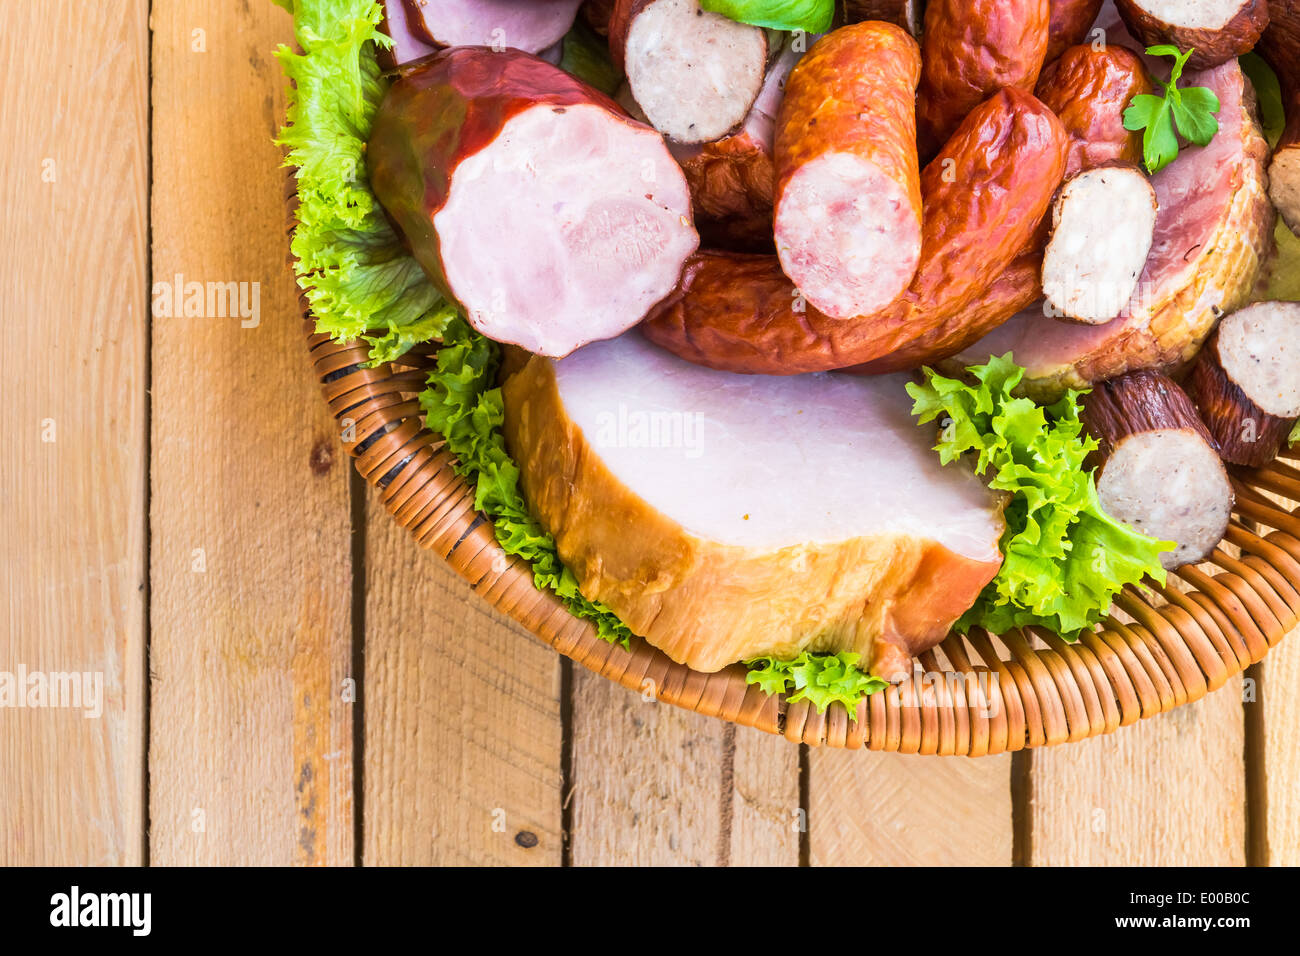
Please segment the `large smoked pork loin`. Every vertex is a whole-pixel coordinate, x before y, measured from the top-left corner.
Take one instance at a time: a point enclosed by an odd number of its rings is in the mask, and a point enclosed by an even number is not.
[[[1186,147],[1175,161],[1152,177],[1159,205],[1153,245],[1134,297],[1119,317],[1100,325],[1071,324],[1045,316],[1040,305],[1020,313],[948,362],[945,367],[964,367],[1010,351],[1026,371],[1026,391],[1048,399],[1066,389],[1084,387],[1136,369],[1176,365],[1191,358],[1209,335],[1218,317],[1247,303],[1260,272],[1271,251],[1275,215],[1266,190],[1268,149],[1256,120],[1253,90],[1235,59],[1212,69],[1187,75],[1182,85],[1210,87],[1220,98],[1219,131],[1206,148]]]
[[[932,450],[933,432],[915,426],[903,376],[857,377],[825,374],[784,377],[740,375],[694,366],[649,344],[635,331],[556,360],[535,357],[506,381],[504,433],[531,510],[554,537],[561,558],[577,577],[583,594],[610,606],[632,630],[676,660],[706,673],[756,656],[794,657],[803,650],[860,652],[874,673],[890,678],[908,670],[910,657],[938,643],[1000,567],[1001,504],[996,496],[960,464],[941,469]]]

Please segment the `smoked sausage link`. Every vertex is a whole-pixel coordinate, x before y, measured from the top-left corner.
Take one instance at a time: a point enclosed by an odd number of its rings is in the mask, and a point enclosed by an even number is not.
[[[1004,86],[1032,92],[1045,62],[1049,36],[1050,10],[1048,0],[928,0],[922,46],[924,65],[918,94],[917,113],[920,154],[927,160],[948,138],[972,109]]]
[[[1072,47],[1042,71],[1035,95],[1061,119],[1070,141],[1064,178],[1111,161],[1139,162],[1142,156],[1142,133],[1124,130],[1121,115],[1133,96],[1154,91],[1138,54],[1116,45],[1098,49],[1086,45]],[[1046,215],[1027,246],[1008,268],[962,312],[959,330],[941,328],[862,371],[874,372],[913,367],[957,354],[1018,313],[1029,308],[1042,297],[1041,270],[1044,250],[1050,230],[1050,218]]]
[[[648,338],[686,360],[722,370],[766,374],[793,374],[837,369],[876,360],[936,331],[960,336],[963,309],[1014,260],[1045,213],[1065,169],[1068,137],[1058,118],[1029,93],[1007,88],[973,110],[922,177],[924,205],[921,265],[906,292],[878,312],[846,320],[832,319],[806,305],[774,256],[751,256],[706,252],[691,257],[676,291],[658,305],[642,328]]]
[[[836,30],[817,42],[791,72],[777,120],[774,154],[777,178],[774,229],[778,255],[785,272],[801,289],[807,301],[831,317],[847,319],[885,307],[908,287],[920,258],[922,208],[913,103],[921,69],[920,48],[903,28],[881,21],[866,21]]]
[[[1049,42],[1045,62],[1050,65],[1068,48],[1085,41],[1103,6],[1103,0],[1050,0]]]

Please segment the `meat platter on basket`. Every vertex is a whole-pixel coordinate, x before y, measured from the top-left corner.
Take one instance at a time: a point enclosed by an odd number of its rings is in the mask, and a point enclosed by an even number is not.
[[[487,600],[584,666],[665,701],[812,744],[972,756],[1091,737],[1200,698],[1263,657],[1300,619],[1300,211],[1300,0],[396,0],[283,0],[293,10],[297,47],[278,53],[292,88],[281,143],[291,168],[292,249],[315,373],[359,469],[395,519],[462,573]]]

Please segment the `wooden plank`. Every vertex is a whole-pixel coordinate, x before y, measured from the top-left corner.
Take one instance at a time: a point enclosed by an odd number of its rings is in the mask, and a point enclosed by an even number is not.
[[[814,748],[809,755],[809,799],[810,859],[813,866],[1008,866],[1012,864],[1013,844],[1010,754],[976,758],[905,755]]]
[[[286,267],[284,173],[272,139],[282,119],[284,82],[271,55],[276,43],[292,39],[289,17],[270,3],[213,4],[189,0],[157,0],[153,5],[153,320],[150,825],[154,864],[345,864],[353,861],[352,709],[344,682],[351,676],[351,579],[347,456],[308,369],[294,285]],[[175,314],[166,297],[191,283],[239,283],[242,309],[205,301],[201,318]]]
[[[1255,700],[1245,706],[1262,708],[1262,753],[1251,756],[1262,756],[1264,776],[1262,791],[1263,806],[1251,808],[1262,815],[1266,863],[1276,866],[1300,866],[1300,750],[1295,739],[1296,729],[1300,724],[1300,704],[1292,690],[1300,679],[1300,631],[1293,631],[1277,646],[1273,648],[1263,662]]]
[[[1035,865],[1118,865],[1151,866],[1239,865],[1245,864],[1246,828],[1241,681],[1237,677],[1206,698],[1099,738],[1033,752],[1030,775],[1030,862]]]
[[[652,696],[635,693],[576,666],[573,680],[572,766],[572,860],[575,865],[797,865],[800,830],[798,748],[782,739],[659,703]]]
[[[8,252],[0,263],[0,320],[7,338],[0,360],[4,416],[0,476],[8,518],[0,564],[6,599],[0,650],[0,865],[129,865],[142,863],[144,843],[145,553],[147,378],[148,3],[143,0],[110,0],[90,5],[65,2],[6,3],[0,16],[0,54],[7,78],[0,90],[0,127],[7,131],[0,155],[0,230]],[[38,709],[13,705],[42,703],[39,687],[59,673],[84,675]]]
[[[561,832],[562,742],[559,657],[518,625],[498,614],[435,554],[419,549],[413,540],[368,493],[366,592],[364,824],[365,865],[559,865],[563,851]]]

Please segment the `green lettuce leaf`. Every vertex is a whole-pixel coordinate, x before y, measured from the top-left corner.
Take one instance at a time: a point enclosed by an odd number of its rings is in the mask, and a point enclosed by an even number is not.
[[[1116,592],[1149,576],[1163,585],[1166,576],[1158,557],[1174,543],[1156,541],[1110,518],[1101,508],[1092,473],[1083,463],[1098,444],[1083,433],[1077,391],[1046,408],[1012,393],[1025,373],[1008,354],[967,370],[977,380],[974,386],[924,369],[925,383],[907,385],[920,424],[940,419],[943,425],[937,450],[944,465],[969,456],[975,469],[995,489],[1007,493],[1002,569],[956,626],[962,633],[977,625],[997,634],[1016,627],[1038,624],[1071,641],[1104,618]]]
[[[359,339],[369,343],[371,363],[395,360],[418,343],[436,340],[455,312],[430,283],[416,261],[408,255],[380,209],[366,181],[364,155],[373,115],[388,85],[375,59],[375,47],[391,43],[378,29],[383,10],[372,0],[293,0],[295,34],[301,54],[282,45],[276,54],[290,83],[287,123],[276,141],[286,149],[286,165],[295,167],[299,205],[292,245],[298,282],[316,319],[317,330],[339,341]]]
[[[830,28],[835,10],[835,0],[700,0],[702,9],[717,13],[739,22],[781,31],[794,31],[799,30],[809,33],[824,33]]]
[[[770,657],[763,657],[745,662],[749,670],[746,683],[758,685],[768,695],[789,693],[788,701],[792,703],[807,699],[822,713],[836,700],[845,706],[851,720],[857,720],[857,706],[860,700],[889,686],[887,681],[868,674],[856,666],[861,656],[855,653],[821,654],[804,651],[796,659],[783,661]]]
[[[519,470],[506,451],[501,426],[505,415],[501,389],[494,386],[499,362],[499,346],[473,330],[461,317],[455,317],[445,327],[435,369],[428,377],[428,387],[419,397],[430,427],[442,435],[457,460],[456,473],[474,480],[476,508],[493,522],[497,539],[507,554],[524,559],[532,567],[535,586],[553,591],[575,615],[593,622],[601,639],[626,645],[633,634],[611,610],[582,596],[573,573],[560,562],[554,541],[530,513],[519,489]]]

